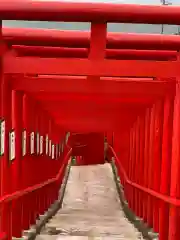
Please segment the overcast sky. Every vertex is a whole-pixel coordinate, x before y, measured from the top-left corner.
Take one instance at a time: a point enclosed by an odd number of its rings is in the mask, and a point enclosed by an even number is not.
[[[68,1],[69,3],[69,1],[73,2],[71,1],[77,2],[75,1],[82,2],[102,2],[117,3],[123,3],[138,4],[149,4],[147,5],[152,4],[152,5],[155,4],[160,4],[161,1],[159,0],[62,0],[64,1]],[[180,0],[169,0],[167,1],[173,3],[173,5],[180,5]],[[48,1],[50,0],[46,0]],[[57,1],[59,0],[55,0]]]

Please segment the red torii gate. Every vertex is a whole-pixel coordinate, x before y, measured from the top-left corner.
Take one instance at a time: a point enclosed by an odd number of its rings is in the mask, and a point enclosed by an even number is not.
[[[1,112],[2,122],[1,127],[5,132],[5,137],[1,142],[1,174],[1,197],[0,202],[2,209],[1,227],[2,237],[20,236],[22,230],[34,222],[38,214],[42,213],[57,196],[59,187],[67,161],[67,156],[60,154],[58,145],[60,138],[62,142],[61,147],[63,154],[67,153],[68,148],[64,146],[66,130],[75,131],[92,131],[94,128],[97,132],[114,131],[114,150],[121,153],[121,161],[112,149],[130,207],[160,234],[160,239],[179,240],[178,224],[179,192],[177,185],[179,178],[179,85],[178,81],[179,71],[179,53],[173,52],[159,52],[153,56],[152,61],[146,61],[151,53],[145,51],[143,57],[139,51],[135,59],[143,58],[139,60],[127,60],[123,54],[122,60],[116,60],[117,52],[116,47],[111,47],[115,52],[114,59],[105,59],[106,47],[106,22],[155,23],[180,24],[180,7],[123,5],[101,4],[92,4],[45,2],[37,2],[33,5],[31,1],[22,2],[16,1],[10,3],[6,1],[0,3],[0,13],[2,19],[65,21],[91,21],[91,31],[90,44],[85,40],[87,46],[79,45],[80,49],[90,46],[89,54],[84,55],[84,59],[78,59],[79,50],[75,51],[75,55],[68,58],[53,58],[53,48],[45,49],[39,47],[38,54],[42,52],[44,57],[39,58],[32,52],[38,49],[19,46],[14,47],[15,51],[29,51],[30,57],[21,55],[17,56],[13,52],[2,53],[1,104]],[[138,49],[150,49],[179,51],[179,37],[170,36],[161,38],[167,40],[158,45],[154,35],[150,41],[144,36],[148,41]],[[27,135],[27,154],[22,156],[20,149],[23,129]],[[5,32],[3,39],[10,44],[22,44],[15,35],[9,40]],[[16,154],[14,157],[13,145],[9,143],[9,139],[14,141],[12,136],[16,137],[15,146]],[[36,165],[36,175],[33,179],[28,172],[31,167],[33,171]],[[48,145],[43,144],[38,140],[48,135]],[[29,144],[28,141],[32,140],[36,132],[36,145]],[[54,101],[62,105],[58,114]],[[22,212],[22,203],[24,211],[21,223],[18,218]],[[77,105],[79,109],[79,119],[74,109]],[[57,150],[56,159],[61,161],[52,162],[50,158],[54,158]],[[41,176],[38,175],[43,165],[45,170]],[[75,42],[74,37],[69,40],[69,44]],[[164,61],[157,61],[158,56],[162,57]],[[11,212],[15,222],[12,226]],[[31,43],[31,38],[26,37],[26,41]],[[9,167],[9,156],[13,162]],[[12,176],[14,185],[8,180]],[[41,100],[41,106],[34,99]],[[139,35],[139,43],[143,41]],[[49,41],[49,46],[55,46]],[[156,173],[153,178],[152,170]],[[63,96],[66,101],[63,105]],[[138,43],[134,41],[131,46]],[[52,121],[52,116],[57,122]],[[129,50],[128,44],[124,44]],[[47,100],[51,100],[49,106]],[[46,152],[48,146],[50,151]],[[130,50],[130,55],[134,53]],[[172,173],[168,173],[170,168]],[[19,183],[23,179],[23,184]]]

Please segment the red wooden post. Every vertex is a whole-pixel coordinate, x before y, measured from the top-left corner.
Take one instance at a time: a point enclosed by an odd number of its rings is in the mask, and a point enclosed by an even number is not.
[[[146,187],[148,187],[148,180],[149,162],[149,153],[150,135],[150,110],[149,107],[146,111],[145,116],[145,133],[144,150],[144,163],[143,180],[143,185]],[[143,211],[143,218],[146,223],[148,220],[148,203],[147,205],[148,199],[148,195],[146,194],[144,194]]]
[[[49,117],[47,113],[48,112],[44,112],[44,116],[43,131],[44,138],[43,141],[43,160],[46,164],[46,168],[44,169],[46,177],[46,179],[49,179],[50,177],[50,169],[51,167],[48,156],[48,143],[49,127]],[[47,187],[47,189],[45,199],[45,208],[47,209],[49,206],[51,202],[50,198],[52,198],[48,195],[50,195],[50,187]]]
[[[128,176],[131,181],[132,172],[132,168],[133,154],[133,128],[131,128],[130,131],[130,150],[129,165],[129,174]],[[132,207],[132,191],[133,191],[132,187],[128,185],[129,190],[128,191],[129,194],[128,195],[129,198],[128,199],[129,205],[131,209]]]
[[[172,146],[172,135],[173,115],[173,96],[169,95],[168,94],[165,98],[164,103],[164,107],[163,126],[162,147],[162,158],[161,169],[162,167],[160,178],[161,176],[160,187],[160,192],[165,195],[169,195],[170,193],[170,187],[171,171],[170,173],[171,166]],[[168,240],[169,226],[169,205],[161,200],[160,204],[159,215],[159,239],[162,240]]]
[[[130,128],[128,129],[129,135],[129,151],[128,166],[127,175],[130,180],[131,172],[132,156],[132,145],[133,141],[131,140],[133,140],[132,135],[132,128]],[[130,209],[131,207],[131,192],[132,190],[130,186],[128,186],[130,185],[126,183],[127,193],[126,199],[127,199]],[[116,143],[115,134],[114,132],[114,144]]]
[[[133,130],[133,149],[132,147],[133,152],[133,156],[131,169],[132,171],[131,180],[134,181],[135,167],[135,155],[136,139],[135,129],[135,125],[134,123]],[[132,201],[131,199],[132,203],[132,209],[134,212],[135,208],[135,204],[134,200],[136,195],[136,191],[133,187],[132,189]]]
[[[154,155],[153,160],[154,162],[152,171],[153,181],[153,189],[157,192],[161,191],[160,190],[160,177],[161,171],[164,169],[161,169],[161,162],[162,156],[161,158],[162,148],[162,134],[163,118],[162,120],[163,113],[162,104],[162,100],[160,100],[156,102],[155,107],[155,121],[154,126],[155,130],[154,137]],[[157,232],[159,231],[159,200],[154,198],[153,201],[154,206],[153,213],[153,223],[154,231]],[[153,173],[154,171],[154,175]]]
[[[36,101],[35,103],[36,110],[35,123],[35,154],[34,163],[34,167],[36,174],[35,184],[37,184],[41,183],[41,174],[39,174],[41,167],[39,160],[39,145],[40,127],[40,114],[41,114],[39,105]],[[38,191],[34,194],[36,194],[36,207],[35,218],[36,220],[39,216],[41,203],[41,193],[42,192]]]
[[[23,130],[22,149],[22,180],[23,178],[22,182],[23,188],[25,188],[31,185],[31,164],[30,145],[31,125],[31,108],[30,97],[26,94],[24,94],[23,97]],[[32,197],[28,195],[24,197],[23,208],[23,229],[25,230],[29,229],[29,227],[31,219],[32,205],[32,200],[31,202]]]
[[[17,91],[13,91],[12,94],[12,130],[10,134],[10,153],[11,169],[11,173],[13,182],[12,187],[12,192],[16,191],[21,190],[22,186],[22,111],[23,95],[22,93]],[[12,235],[15,237],[21,237],[22,233],[22,199],[18,199],[12,202],[12,223],[13,221],[12,230]]]
[[[105,23],[91,23],[91,37],[90,44],[89,59],[94,60],[98,60],[103,59],[105,58],[106,42],[106,38],[107,24]]]
[[[145,143],[145,118],[146,117],[142,116],[140,118],[140,133],[139,137],[140,143],[140,147],[139,164],[139,182],[138,182],[142,187],[144,183],[143,180],[143,176],[145,169],[145,161],[144,157]],[[144,211],[143,206],[145,200],[144,195],[145,195],[144,193],[140,191],[139,208],[139,216],[142,217],[143,217],[144,213],[142,212]]]
[[[139,181],[139,155],[140,151],[139,147],[140,142],[139,135],[140,121],[139,117],[138,117],[135,124],[136,124],[135,131],[135,140],[136,144],[135,149],[135,154],[134,171],[134,180],[137,184]],[[138,217],[139,215],[139,205],[140,197],[139,199],[140,194],[139,193],[139,189],[135,189],[135,199],[134,197],[135,205],[135,212]]]
[[[148,173],[148,188],[151,188],[152,190],[153,184],[153,177],[152,173],[153,171],[153,167],[154,149],[154,124],[155,112],[155,108],[154,104],[152,108],[151,109],[150,124],[150,128],[149,145],[149,156]],[[153,201],[152,196],[148,195],[147,202],[147,214],[148,219],[147,219],[149,226],[153,227]],[[147,150],[148,152],[148,149]]]
[[[180,84],[179,80],[177,80],[176,87],[175,98],[174,105],[173,126],[172,150],[171,173],[170,192],[170,196],[174,198],[179,198],[180,196],[179,187],[178,183],[180,182],[180,149],[179,145],[180,119],[180,110],[179,112],[180,106]],[[180,230],[178,222],[179,222],[179,208],[173,205],[170,205],[169,220],[169,240],[176,240],[180,238]]]
[[[106,58],[105,57],[106,43],[106,32],[107,24],[105,23],[91,23],[91,32],[90,47],[89,54],[88,58],[91,60],[95,61]],[[94,81],[95,80],[99,80],[99,77],[95,76],[93,76]],[[88,78],[90,79],[89,76]]]
[[[31,100],[31,125],[30,144],[30,153],[31,169],[34,173],[35,174],[31,175],[31,180],[30,182],[31,186],[32,186],[38,183],[37,178],[38,171],[37,167],[36,154],[36,138],[37,120],[36,122],[37,114],[37,108],[36,103],[32,98]],[[37,219],[38,214],[37,207],[38,209],[38,205],[37,192],[33,192],[31,193],[32,205],[31,219],[29,223],[34,224],[36,219]]]
[[[1,142],[2,142],[1,147],[1,155],[2,153],[1,161],[1,165],[2,167],[1,172],[1,196],[5,196],[5,195],[10,193],[11,189],[11,181],[9,155],[9,134],[11,130],[11,119],[12,93],[10,83],[10,78],[8,77],[3,76],[2,81],[2,93],[1,91],[2,97],[2,116],[1,127],[1,131],[5,131],[4,132],[1,136],[2,137]],[[1,231],[7,234],[8,235],[8,239],[11,240],[12,233],[11,224],[11,206],[9,203],[5,203],[2,207],[1,224]]]

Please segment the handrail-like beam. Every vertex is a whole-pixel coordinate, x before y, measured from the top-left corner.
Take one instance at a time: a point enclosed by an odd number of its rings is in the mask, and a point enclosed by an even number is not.
[[[31,187],[25,188],[27,189],[20,190],[11,194],[7,195],[4,196],[0,198],[0,204],[12,201],[12,200],[17,199],[26,195],[31,192],[34,192],[40,189],[42,189],[42,188],[55,182],[58,181],[62,173],[63,167],[63,166],[60,169],[60,170],[56,176],[55,177],[48,180],[39,184],[37,184]],[[72,152],[72,150],[71,148],[65,157],[65,160],[67,160],[70,156]],[[62,164],[64,165],[65,163]]]
[[[8,20],[24,20],[57,21],[61,21],[92,22],[113,22],[136,23],[163,24],[180,24],[180,7],[170,6],[161,6],[126,4],[118,4],[88,3],[74,3],[70,2],[48,1],[39,1],[25,0],[27,1],[17,0],[12,1],[8,0],[2,0],[0,3],[0,13],[1,19]]]
[[[164,201],[166,203],[176,206],[180,207],[180,200],[175,198],[170,197],[168,196],[155,191],[149,188],[145,187],[130,180],[120,160],[116,154],[113,148],[110,145],[110,150],[111,150],[113,155],[115,158],[117,163],[118,163],[120,171],[123,177],[126,184],[130,185],[130,186],[139,190],[145,193],[146,194],[150,195],[156,198],[156,199]]]
[[[24,45],[45,46],[68,47],[75,48],[73,47],[82,48],[89,48],[90,44],[90,32],[86,31],[87,32],[81,31],[66,31],[51,29],[42,29],[20,28],[3,28],[2,30],[4,39],[8,44],[13,45]],[[180,50],[180,36],[176,35],[149,34],[120,33],[107,33],[107,48],[118,49],[148,49],[153,50],[151,49],[168,50]]]
[[[16,50],[18,56],[30,56],[51,57],[68,57],[73,58],[71,57],[80,58],[87,58],[88,56],[88,49],[82,48],[73,48],[51,47],[29,46],[16,45],[12,47],[14,48],[12,49]],[[125,59],[130,60],[163,60],[176,60],[177,58],[177,52],[175,51],[166,51],[162,50],[158,51],[154,50],[139,50],[119,49],[107,49],[106,52],[106,58],[111,59],[116,59],[121,60]]]

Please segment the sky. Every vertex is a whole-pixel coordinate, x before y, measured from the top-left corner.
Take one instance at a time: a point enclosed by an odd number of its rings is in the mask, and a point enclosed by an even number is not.
[[[159,0],[59,0],[61,1],[66,1],[70,2],[68,1],[74,2],[78,1],[79,2],[101,2],[116,3],[122,3],[137,4],[146,4],[151,5],[149,4],[153,5],[156,4],[160,4],[161,1]],[[168,0],[168,2],[170,2],[174,5],[180,5],[180,0]],[[58,0],[54,0],[57,1],[58,1]],[[50,0],[46,0],[48,1]]]
[[[37,28],[48,28],[53,29],[74,30],[89,30],[90,28],[90,24],[88,23],[69,23],[63,22],[65,23],[59,22],[61,23],[49,22],[40,22],[34,21],[30,22],[24,21],[3,21],[3,25],[7,27],[16,27]],[[162,29],[161,25],[156,25],[134,24],[110,24],[112,23],[108,24],[108,31],[113,32],[126,32],[147,33],[161,33],[161,29]],[[38,0],[41,1],[52,1],[85,2],[99,2],[116,3],[143,4],[150,5],[161,4],[161,0]],[[174,34],[178,32],[178,26],[165,25],[164,28],[164,34]],[[172,3],[174,5],[180,5],[180,0],[166,0]]]
[[[69,3],[69,1],[73,2],[71,1],[75,2],[77,1],[80,2],[101,2],[116,3],[124,3],[139,4],[158,4],[161,2],[158,0],[62,0],[64,1],[68,1]],[[180,0],[179,1],[180,3]]]

